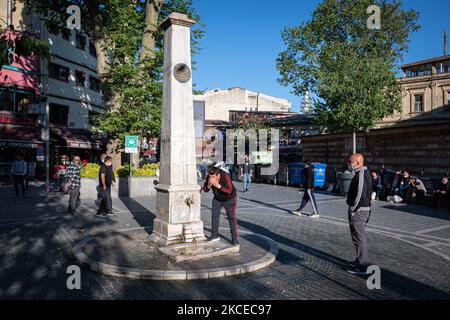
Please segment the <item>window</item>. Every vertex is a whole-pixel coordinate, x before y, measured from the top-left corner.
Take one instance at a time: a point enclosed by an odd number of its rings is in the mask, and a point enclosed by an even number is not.
[[[50,111],[50,123],[56,125],[63,126],[67,126],[68,120],[68,115],[69,107],[67,106],[55,104],[51,104],[49,105]]]
[[[86,77],[85,73],[77,70],[75,72],[75,77],[76,85],[81,87],[85,87],[85,79]]]
[[[413,112],[422,112],[423,110],[423,95],[414,95],[414,108]]]
[[[86,37],[82,35],[78,32],[76,34],[76,46],[78,49],[85,50],[86,42]]]
[[[90,84],[90,89],[94,90],[95,91],[100,91],[100,80],[94,77],[90,76],[89,78]]]
[[[436,73],[443,73],[444,71],[444,66],[442,62],[438,62],[436,65]]]
[[[54,63],[50,63],[49,66],[49,77],[55,79],[62,81],[68,82],[69,81],[68,76],[69,78],[70,69],[66,67]]]
[[[432,65],[421,65],[423,66],[419,66],[418,70],[418,74],[419,76],[428,75],[432,73],[431,66]]]
[[[89,41],[89,51],[90,55],[95,56],[93,57],[97,57],[97,55],[95,47],[93,42],[91,41]]]
[[[92,125],[97,125],[98,123],[97,119],[100,114],[99,112],[91,111],[90,109],[89,114],[89,124]]]

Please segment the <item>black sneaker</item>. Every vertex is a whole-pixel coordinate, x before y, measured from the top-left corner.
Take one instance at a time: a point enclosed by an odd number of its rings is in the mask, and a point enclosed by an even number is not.
[[[239,246],[239,244],[238,240],[233,240],[232,243],[233,246]]]
[[[216,236],[218,237],[214,237],[210,236],[212,237],[208,237],[206,241],[209,243],[211,243],[215,242],[220,241],[220,237]]]
[[[97,211],[96,216],[99,217],[105,217],[108,216],[104,213],[100,211]]]
[[[364,276],[368,276],[371,275],[367,272],[367,268],[362,267],[358,266],[354,266],[354,267],[347,268],[346,271],[352,274],[357,275]]]

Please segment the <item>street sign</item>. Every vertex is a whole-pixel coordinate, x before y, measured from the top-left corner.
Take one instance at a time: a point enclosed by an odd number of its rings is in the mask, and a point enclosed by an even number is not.
[[[42,148],[38,148],[36,153],[36,160],[39,161],[45,161],[45,150]]]
[[[138,153],[138,136],[125,136],[125,153]]]

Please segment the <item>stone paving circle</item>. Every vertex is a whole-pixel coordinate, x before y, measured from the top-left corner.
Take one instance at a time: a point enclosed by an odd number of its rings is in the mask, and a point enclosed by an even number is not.
[[[278,253],[278,245],[268,237],[245,231],[240,231],[240,252],[227,255],[214,257],[196,261],[187,261],[175,262],[167,258],[148,237],[151,233],[151,227],[145,227],[103,232],[86,238],[76,243],[72,250],[73,257],[81,264],[88,266],[91,270],[108,275],[138,279],[159,280],[183,280],[217,278],[253,272],[264,268],[273,263]],[[223,237],[220,242],[228,242]],[[226,232],[227,228],[221,228]]]

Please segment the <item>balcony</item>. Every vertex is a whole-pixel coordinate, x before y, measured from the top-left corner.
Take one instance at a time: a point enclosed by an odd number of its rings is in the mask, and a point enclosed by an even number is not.
[[[9,112],[5,111],[0,111],[0,124],[3,125],[15,125],[24,126],[37,127],[38,125],[38,115],[34,114],[16,113]]]

